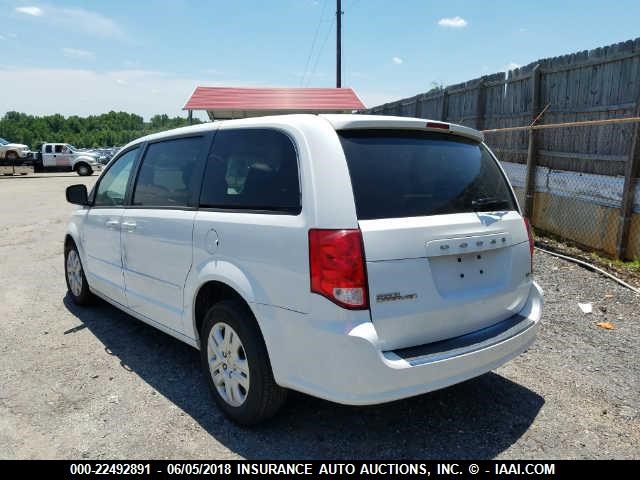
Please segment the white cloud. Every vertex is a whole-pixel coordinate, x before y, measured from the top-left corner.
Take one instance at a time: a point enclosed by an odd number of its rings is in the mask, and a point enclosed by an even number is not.
[[[16,7],[15,10],[16,12],[28,15],[35,16],[42,16],[44,12],[43,11],[42,9],[36,6],[27,6],[25,7]]]
[[[95,59],[95,54],[92,52],[84,50],[71,48],[63,48],[62,50],[64,56],[69,58],[83,60],[91,60]]]
[[[395,64],[399,65],[403,63],[403,59],[399,57],[395,56],[393,57],[392,58],[392,62]]]
[[[73,115],[83,116],[102,113],[112,110],[136,113],[148,118],[154,114],[163,113],[186,116],[183,106],[196,85],[213,86],[222,84],[199,78],[183,76],[166,72],[129,69],[109,71],[97,71],[93,69],[66,69],[6,67],[0,67],[0,115],[7,111],[16,111],[40,115],[60,113],[66,116]],[[228,84],[243,86],[256,86],[256,83],[247,82],[240,79],[230,79]],[[199,118],[206,118],[206,115],[194,113]]]
[[[511,62],[507,64],[503,67],[504,71],[508,71],[516,69],[521,67],[521,65],[514,62]]]
[[[100,13],[80,8],[62,8],[53,6],[33,7],[17,7],[15,11],[36,17],[46,17],[46,21],[53,27],[67,29],[74,32],[81,31],[86,34],[108,38],[122,38],[125,36],[121,27],[112,19]]]
[[[116,24],[113,20],[99,13],[79,8],[63,8],[65,9],[54,10],[59,21],[83,30],[89,34],[109,38],[120,38],[124,37],[124,33],[120,26]]]
[[[458,28],[462,28],[467,26],[468,24],[467,20],[459,16],[454,16],[456,17],[443,18],[438,21],[438,25],[443,27]]]

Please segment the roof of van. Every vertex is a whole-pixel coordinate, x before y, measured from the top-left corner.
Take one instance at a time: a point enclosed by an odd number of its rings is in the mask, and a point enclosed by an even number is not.
[[[408,117],[373,115],[349,114],[288,114],[286,115],[276,115],[230,120],[222,120],[178,128],[152,134],[136,139],[129,143],[125,147],[146,141],[150,141],[172,136],[176,136],[213,130],[220,126],[233,124],[249,126],[258,121],[274,121],[296,124],[296,119],[313,117],[323,119],[330,123],[335,130],[360,129],[399,129],[447,132],[480,141],[484,140],[483,132],[464,126],[440,121]]]

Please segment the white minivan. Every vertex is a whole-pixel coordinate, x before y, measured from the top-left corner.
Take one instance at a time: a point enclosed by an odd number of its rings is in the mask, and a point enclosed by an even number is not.
[[[67,200],[80,206],[73,214],[65,240],[65,269],[69,295],[76,304],[86,305],[95,295],[143,321],[199,349],[212,395],[224,413],[238,423],[253,424],[273,415],[284,402],[288,388],[343,404],[361,405],[387,402],[439,389],[488,372],[526,350],[534,340],[541,316],[542,292],[532,277],[533,239],[503,170],[478,131],[462,126],[414,118],[356,115],[308,115],[271,116],[209,123],[146,136],[125,146],[108,165],[89,194],[83,184],[67,188]]]

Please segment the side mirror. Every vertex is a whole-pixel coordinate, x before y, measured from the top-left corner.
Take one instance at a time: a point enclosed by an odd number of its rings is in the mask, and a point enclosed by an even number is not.
[[[85,185],[81,184],[72,185],[66,188],[66,198],[68,202],[74,204],[83,206],[87,206],[89,205],[87,189]]]

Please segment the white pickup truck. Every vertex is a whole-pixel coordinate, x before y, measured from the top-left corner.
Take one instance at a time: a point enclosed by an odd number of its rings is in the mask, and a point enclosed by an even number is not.
[[[0,137],[0,160],[14,161],[20,159],[25,158],[29,152],[29,149],[27,145],[12,143]]]
[[[29,164],[28,157],[30,152],[28,146],[23,144],[12,143],[0,137],[0,175],[27,174],[31,172],[32,168]]]
[[[91,175],[95,171],[101,170],[102,166],[98,161],[98,156],[94,154],[79,151],[72,145],[64,143],[43,143],[39,151],[35,153],[34,164],[36,171],[41,170],[53,169],[60,170],[69,170],[77,172],[81,176]]]

